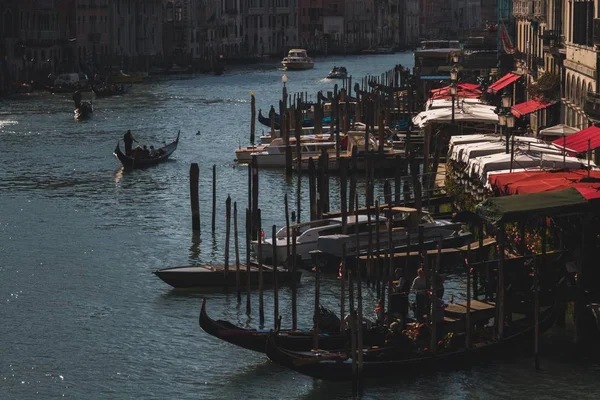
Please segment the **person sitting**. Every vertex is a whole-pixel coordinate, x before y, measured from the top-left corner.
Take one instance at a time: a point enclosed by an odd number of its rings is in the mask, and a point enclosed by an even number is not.
[[[155,157],[156,155],[156,151],[153,145],[151,145],[150,148],[149,153],[151,157]]]
[[[143,152],[146,157],[149,157],[150,156],[150,152],[147,147],[147,145],[143,145]]]

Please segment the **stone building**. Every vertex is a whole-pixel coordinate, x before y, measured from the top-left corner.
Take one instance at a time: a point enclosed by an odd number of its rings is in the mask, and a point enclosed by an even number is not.
[[[161,0],[111,0],[109,4],[108,29],[108,53],[112,61],[112,67],[121,69],[125,71],[148,71],[153,58],[162,56],[162,17],[163,5]]]
[[[108,41],[109,31],[109,15],[108,0],[76,0],[75,14],[76,22],[76,37],[77,59],[79,68],[90,74],[94,74],[97,72],[105,72],[106,69],[110,69]]]
[[[244,15],[244,25],[245,29],[244,38],[249,54],[260,55],[272,55],[283,56],[288,49],[300,45],[299,40],[298,13],[301,8],[299,0],[248,0]]]

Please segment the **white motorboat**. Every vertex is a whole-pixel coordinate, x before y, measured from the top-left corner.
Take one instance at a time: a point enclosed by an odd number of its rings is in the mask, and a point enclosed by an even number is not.
[[[368,249],[369,229],[373,231],[373,239],[372,246],[375,253],[382,249],[388,249],[387,218],[380,216],[378,225],[375,216],[370,216],[371,223],[369,227],[369,217],[365,215],[354,216],[350,215],[347,220],[346,234],[342,234],[342,217],[313,221],[300,224],[293,227],[296,231],[296,253],[299,260],[306,262],[311,261],[311,251],[320,250],[325,258],[336,259],[341,258],[343,245],[346,244],[346,256],[356,255],[356,251],[362,252]],[[392,244],[394,248],[406,246],[409,232],[411,236],[410,243],[414,244],[418,243],[418,228],[420,224],[424,225],[424,236],[425,242],[438,239],[441,235],[445,242],[449,239],[462,239],[466,237],[461,231],[461,225],[447,220],[434,220],[427,212],[423,212],[420,221],[416,209],[403,207],[394,207],[392,221]],[[287,234],[285,226],[276,233],[275,242],[278,263],[284,263],[287,259]],[[267,238],[262,240],[262,261],[268,263],[272,261],[273,247],[273,238]],[[375,248],[376,230],[380,231],[380,249]],[[254,255],[258,254],[257,247],[259,243],[255,240],[252,244]],[[292,237],[290,231],[290,253]]]
[[[282,138],[276,138],[267,146],[261,151],[254,152],[250,154],[250,158],[256,156],[258,165],[260,167],[286,167],[286,147]],[[321,153],[322,149],[329,151],[335,151],[335,142],[329,141],[320,141],[302,142],[301,140],[301,151],[303,157],[310,157],[317,158]],[[295,140],[288,145],[291,147],[293,157],[296,150]]]
[[[304,70],[311,69],[315,66],[312,58],[308,57],[306,49],[290,49],[287,56],[282,61],[283,67],[287,70]]]

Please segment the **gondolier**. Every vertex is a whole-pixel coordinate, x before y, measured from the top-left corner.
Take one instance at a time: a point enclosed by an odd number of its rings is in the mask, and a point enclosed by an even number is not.
[[[134,141],[138,142],[133,138],[133,136],[130,130],[128,130],[124,135],[123,139],[125,147],[125,152],[126,156],[131,156],[132,146],[132,145]]]

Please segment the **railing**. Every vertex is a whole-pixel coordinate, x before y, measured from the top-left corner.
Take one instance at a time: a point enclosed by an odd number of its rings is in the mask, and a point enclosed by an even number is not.
[[[545,30],[538,36],[545,41],[548,40],[558,40],[560,36],[558,30]]]

